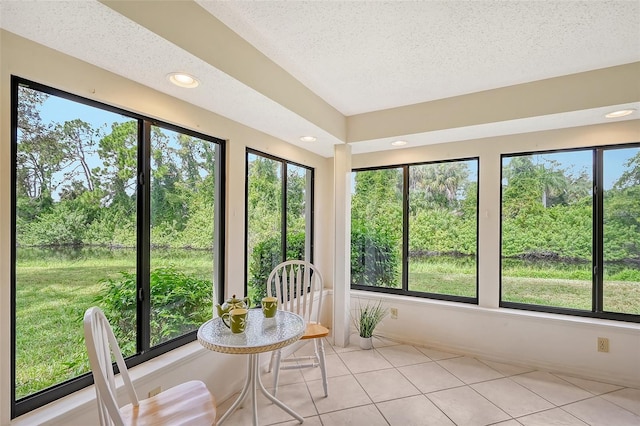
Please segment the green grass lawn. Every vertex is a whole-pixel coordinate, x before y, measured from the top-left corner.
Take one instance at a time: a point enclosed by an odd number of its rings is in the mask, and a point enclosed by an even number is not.
[[[58,263],[50,265],[17,267],[17,277],[16,364],[16,397],[19,398],[64,380],[72,378],[89,370],[84,343],[82,320],[85,309],[94,305],[93,301],[99,290],[98,281],[105,277],[117,275],[120,270],[130,270],[129,266],[117,261],[101,266],[93,265],[92,262],[77,262],[72,265]]]
[[[16,398],[18,399],[84,373],[90,370],[84,342],[82,323],[84,312],[88,307],[96,305],[95,298],[101,290],[100,280],[108,278],[119,278],[121,271],[135,273],[135,255],[133,251],[123,250],[115,254],[97,253],[93,252],[86,256],[61,256],[57,253],[40,250],[41,256],[33,255],[34,250],[27,249],[23,260],[19,260],[16,270],[16,313]],[[211,280],[212,262],[210,253],[183,250],[179,253],[156,251],[152,259],[152,266],[157,267],[172,264],[188,274]]]
[[[411,259],[409,263],[409,277],[408,286],[410,291],[433,293],[459,296],[472,297],[476,297],[476,280],[475,261],[471,258],[459,257],[461,258],[449,257],[439,259],[435,257],[429,257],[427,258]]]
[[[592,298],[590,281],[576,280],[520,277],[503,276],[502,283],[502,287],[503,301],[579,309],[584,310],[591,310]]]

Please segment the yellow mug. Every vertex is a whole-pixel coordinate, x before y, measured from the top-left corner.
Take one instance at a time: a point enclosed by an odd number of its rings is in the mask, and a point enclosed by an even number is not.
[[[261,302],[262,306],[262,310],[265,318],[271,318],[275,316],[277,309],[277,298],[275,297],[264,297]]]
[[[230,329],[232,333],[241,333],[245,332],[247,319],[248,311],[247,309],[235,309],[223,314],[221,318],[224,324]],[[229,322],[226,321],[227,318]]]

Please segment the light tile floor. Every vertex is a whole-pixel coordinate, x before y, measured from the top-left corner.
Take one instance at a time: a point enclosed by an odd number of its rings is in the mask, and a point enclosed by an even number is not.
[[[329,385],[329,397],[324,397],[319,368],[281,371],[278,398],[305,418],[304,424],[309,426],[378,425],[465,425],[537,426],[560,425],[623,426],[627,425],[640,426],[640,389],[629,388],[480,359],[399,343],[384,339],[375,339],[373,350],[362,351],[355,344],[345,348],[333,347],[327,342],[325,346]],[[258,409],[261,425],[294,425],[299,423],[259,393]],[[251,404],[248,400],[244,406],[236,411],[225,423],[225,425],[251,425]],[[219,414],[224,414],[237,395],[219,405]],[[269,389],[273,379],[271,373],[262,373],[263,381]],[[306,355],[313,345],[306,345],[297,351],[297,355]]]

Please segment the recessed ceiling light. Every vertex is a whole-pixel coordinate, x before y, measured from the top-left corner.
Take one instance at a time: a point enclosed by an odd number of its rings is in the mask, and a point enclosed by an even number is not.
[[[403,146],[407,144],[407,141],[401,140],[396,140],[391,143],[392,146]]]
[[[318,139],[316,137],[312,136],[304,136],[300,137],[300,139],[302,142],[314,142]]]
[[[635,112],[637,110],[633,109],[623,109],[625,110],[620,110],[609,113],[604,116],[607,118],[618,118],[626,116],[631,114]]]
[[[176,85],[180,87],[187,88],[194,88],[199,85],[199,81],[194,77],[190,75],[185,73],[176,72],[174,73],[170,73],[167,77],[169,81]]]

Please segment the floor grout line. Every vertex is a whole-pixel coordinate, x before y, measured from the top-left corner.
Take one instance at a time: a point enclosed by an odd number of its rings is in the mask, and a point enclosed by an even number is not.
[[[329,381],[350,376],[369,401],[343,408],[329,410],[321,414],[317,403],[319,400],[313,398],[312,386],[321,385],[321,378],[308,379],[303,372],[291,383],[283,384],[279,386],[288,386],[304,383],[306,391],[311,399],[315,414],[304,416],[305,420],[313,421],[323,426],[335,426],[331,424],[326,424],[326,417],[323,421],[324,416],[373,405],[380,420],[391,426],[392,421],[382,409],[382,405],[420,396],[425,398],[443,416],[456,425],[454,419],[429,396],[439,392],[448,391],[456,389],[467,388],[508,418],[507,419],[486,424],[490,425],[498,425],[504,422],[512,421],[520,424],[524,424],[519,420],[534,415],[538,415],[558,409],[565,415],[579,422],[587,424],[582,418],[566,410],[567,406],[597,398],[600,398],[633,416],[640,417],[623,406],[613,401],[601,397],[620,391],[633,388],[587,379],[581,379],[618,387],[619,388],[600,393],[595,393],[587,388],[575,384],[570,381],[551,372],[536,369],[509,374],[505,374],[485,363],[480,359],[469,356],[465,357],[477,361],[482,365],[483,372],[485,368],[501,376],[475,382],[467,382],[440,363],[458,358],[466,358],[462,355],[436,360],[429,357],[413,345],[407,345],[415,348],[427,358],[424,362],[410,362],[402,365],[401,354],[397,358],[389,351],[386,356],[378,349],[402,345],[402,343],[391,345],[386,345],[371,349],[390,366],[376,369],[354,372],[344,358],[358,357],[354,353],[362,350],[358,348],[350,348],[353,350],[338,351],[331,347],[330,355],[337,355],[337,359],[344,365],[346,373],[328,377]],[[551,405],[551,407],[537,410],[521,415],[513,416],[473,386],[507,379]],[[411,385],[416,394],[379,401],[375,402],[361,381],[363,375],[380,371],[394,371]],[[589,394],[589,396],[558,405],[536,391],[512,379],[513,378],[536,372],[547,373],[564,386],[573,389],[578,389]],[[433,363],[462,384],[424,392],[400,369],[403,368]],[[268,423],[270,425],[289,424],[290,420]],[[396,358],[396,363],[401,365],[394,365],[392,360]],[[235,394],[222,403],[237,396]],[[351,358],[350,362],[352,365],[355,359]],[[331,384],[328,391],[331,396]],[[553,381],[548,383],[554,384],[558,382]],[[232,414],[230,420],[234,419]],[[331,345],[327,341],[327,346]],[[473,368],[472,364],[469,368]]]

